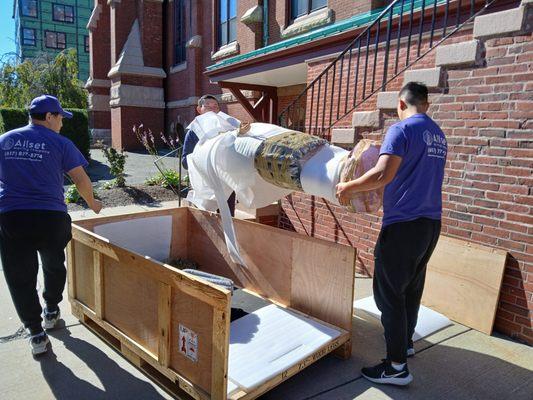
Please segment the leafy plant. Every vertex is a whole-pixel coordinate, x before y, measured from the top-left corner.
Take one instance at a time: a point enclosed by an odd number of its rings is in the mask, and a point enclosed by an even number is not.
[[[78,203],[83,200],[76,186],[77,185],[71,184],[73,185],[70,185],[65,193],[65,201],[67,204],[71,204]],[[94,198],[98,199],[99,197],[94,189],[93,190],[93,194]]]
[[[125,187],[125,177],[124,170],[127,156],[122,149],[120,152],[113,148],[105,146],[103,149],[104,154],[110,165],[110,172],[114,177],[115,175],[114,186],[119,187]]]
[[[67,204],[71,204],[76,203],[81,199],[81,195],[80,195],[76,186],[74,185],[70,185],[65,193],[65,201]]]
[[[169,188],[173,187],[178,188],[180,180],[180,176],[178,172],[174,170],[169,169],[162,172],[164,173],[159,173],[152,177],[147,178],[145,181],[146,184],[150,186],[160,186],[165,188]]]

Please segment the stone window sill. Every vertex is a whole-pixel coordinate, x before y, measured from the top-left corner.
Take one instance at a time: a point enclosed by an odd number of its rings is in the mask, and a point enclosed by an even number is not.
[[[298,35],[311,30],[328,24],[333,22],[333,13],[331,9],[327,7],[320,9],[315,11],[307,15],[300,17],[293,21],[294,22],[282,30],[281,37],[286,38]]]
[[[233,55],[239,54],[240,50],[240,47],[238,42],[235,41],[223,46],[217,51],[213,54],[212,55],[211,59],[215,61]]]
[[[186,61],[179,64],[172,66],[169,72],[171,74],[177,73],[183,71],[187,69],[187,63]]]

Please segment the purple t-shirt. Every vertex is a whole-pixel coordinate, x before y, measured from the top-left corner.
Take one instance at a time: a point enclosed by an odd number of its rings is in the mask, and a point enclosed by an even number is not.
[[[385,154],[400,156],[402,161],[395,177],[385,188],[383,203],[384,216],[383,221],[383,227],[396,222],[408,221],[423,217],[440,220],[442,212],[442,187],[447,151],[447,142],[444,134],[438,125],[429,117],[425,114],[416,114],[391,126],[387,132],[380,151],[380,155]]]
[[[0,212],[34,209],[62,211],[66,212],[67,208],[64,201],[63,174],[79,166],[88,166],[87,162],[81,153],[70,140],[43,126],[30,124],[24,127],[10,131],[0,136]]]

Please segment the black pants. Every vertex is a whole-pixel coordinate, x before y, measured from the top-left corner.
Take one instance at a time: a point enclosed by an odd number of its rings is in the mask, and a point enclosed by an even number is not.
[[[374,297],[377,305],[382,314],[381,319],[384,330],[387,347],[387,358],[392,361],[402,363],[406,361],[407,346],[413,335],[417,321],[417,317],[424,286],[427,264],[435,247],[439,237],[441,226],[441,221],[424,218],[420,218],[413,221],[395,223],[382,228],[375,249],[375,269],[373,283]]]
[[[66,279],[65,259],[64,250],[71,237],[71,218],[66,212],[39,210],[18,210],[0,214],[0,255],[6,281],[14,304],[19,317],[32,336],[42,331],[41,322],[41,314],[42,310],[37,293],[38,253],[41,257],[44,279],[44,287],[43,296],[48,310],[55,310],[61,301]]]

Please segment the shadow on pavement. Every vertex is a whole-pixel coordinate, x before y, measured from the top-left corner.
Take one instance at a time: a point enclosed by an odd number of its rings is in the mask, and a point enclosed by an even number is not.
[[[43,376],[57,399],[95,400],[100,399],[159,399],[164,398],[152,385],[134,376],[129,372],[125,370],[98,348],[84,340],[73,337],[67,328],[50,332],[49,335],[62,342],[66,349],[81,360],[97,377],[103,389],[77,377],[73,371],[60,362],[52,348],[45,354],[35,358],[40,364]]]

